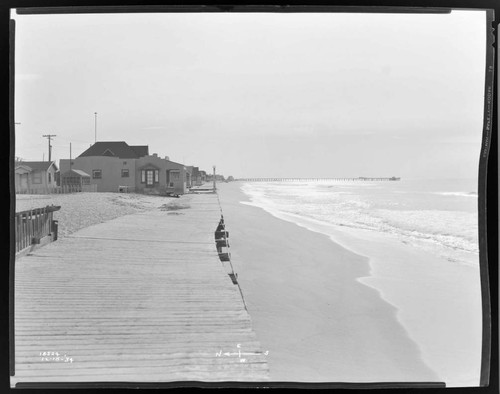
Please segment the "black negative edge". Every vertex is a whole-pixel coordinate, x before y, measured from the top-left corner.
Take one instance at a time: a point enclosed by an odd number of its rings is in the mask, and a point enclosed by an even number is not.
[[[486,187],[487,167],[491,136],[495,55],[493,26],[494,10],[487,10],[485,97],[483,129],[483,140],[479,166],[478,199],[479,224],[480,265],[483,317],[483,335],[480,386],[488,386],[490,377],[491,345],[491,307],[489,286],[486,229]],[[46,7],[16,8],[16,13],[25,15],[36,14],[117,13],[150,12],[221,12],[225,11],[246,12],[358,12],[389,13],[448,13],[452,10],[448,8],[353,6],[349,7],[323,6],[252,6],[246,7],[222,6],[218,7],[208,6],[103,6],[73,7]],[[15,388],[50,388],[145,387],[149,388],[160,387],[231,387],[233,383],[223,382],[212,384],[204,382],[188,382],[155,383],[127,382],[74,382],[17,383]],[[386,388],[444,388],[446,383],[438,382],[401,382],[386,382],[384,383],[311,383],[310,385],[319,388],[367,388],[371,389]],[[14,66],[15,20],[10,20],[9,76],[10,80],[9,89],[10,157],[10,165],[13,165],[14,153]],[[10,291],[9,296],[9,347],[10,375],[15,376],[14,338],[14,273],[15,261],[13,249],[11,247],[9,270]],[[304,383],[294,382],[273,382],[257,384],[237,382],[245,387],[303,387]],[[16,196],[13,191],[14,175],[11,170],[9,179],[11,199]],[[15,212],[15,206],[11,202],[10,211]]]
[[[17,383],[15,389],[47,389],[76,388],[80,389],[85,388],[145,388],[149,389],[160,388],[231,388],[235,387],[242,388],[289,388],[326,389],[426,389],[437,388],[441,389],[446,387],[445,382],[395,382],[365,383],[349,383],[345,382],[333,383],[278,382],[246,382],[234,381],[214,382],[192,381],[178,381],[161,383],[143,382],[121,382],[98,381],[94,382],[41,382]]]
[[[292,13],[296,12],[307,13],[319,12],[350,13],[401,13],[434,14],[447,14],[451,13],[451,8],[443,7],[416,7],[366,6],[307,6],[301,5],[297,6],[291,5],[188,5],[152,5],[136,6],[138,5],[124,6],[77,6],[47,7],[21,7],[16,9],[17,14],[27,15],[32,14],[67,14],[90,13],[144,13],[167,12],[171,13],[180,12],[187,12],[191,13],[198,12],[279,12]]]
[[[10,203],[10,231],[9,278],[9,368],[10,376],[15,376],[15,322],[14,315],[15,301],[14,297],[15,275],[15,235],[13,218],[15,214],[15,203],[16,197],[15,193],[14,166],[15,144],[15,112],[14,108],[15,76],[15,20],[10,19],[9,22],[9,123],[10,125],[9,130],[10,140],[9,165],[11,169],[9,173]]]
[[[481,287],[482,309],[482,346],[481,357],[480,386],[488,386],[490,378],[491,344],[491,307],[489,282],[487,228],[487,167],[492,135],[492,121],[494,69],[495,60],[494,41],[494,30],[493,26],[494,14],[494,10],[487,10],[486,15],[486,58],[484,106],[483,125],[483,136],[479,164],[478,189],[478,212],[479,258]]]

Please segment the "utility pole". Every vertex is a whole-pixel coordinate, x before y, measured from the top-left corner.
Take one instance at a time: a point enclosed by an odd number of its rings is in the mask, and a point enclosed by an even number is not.
[[[213,189],[215,193],[216,190],[216,167],[214,164],[213,169]]]
[[[49,135],[44,135],[42,136],[48,138],[48,144],[49,154],[48,159],[50,163],[51,160],[51,150],[52,148],[51,143],[51,139],[52,137],[56,137],[56,135],[55,135],[47,134]]]
[[[70,143],[70,165],[69,167],[71,172],[72,168],[72,156],[71,141]]]
[[[95,114],[95,144],[97,140],[97,112],[93,113]]]

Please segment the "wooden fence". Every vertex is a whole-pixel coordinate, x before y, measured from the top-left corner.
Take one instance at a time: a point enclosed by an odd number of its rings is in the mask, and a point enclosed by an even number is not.
[[[34,244],[38,244],[42,238],[51,235],[55,241],[57,238],[57,221],[53,221],[53,212],[58,210],[62,207],[54,205],[15,213],[15,246],[16,254],[27,248]]]
[[[91,184],[87,185],[65,185],[53,187],[26,188],[22,189],[20,188],[16,188],[16,194],[62,194],[82,192],[97,192],[97,184]]]

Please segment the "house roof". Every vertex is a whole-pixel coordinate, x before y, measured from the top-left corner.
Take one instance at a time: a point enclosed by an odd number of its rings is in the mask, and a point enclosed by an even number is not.
[[[184,164],[176,162],[170,160],[166,160],[169,161],[171,163],[179,165],[183,167],[184,167],[185,170],[186,168],[186,166]]]
[[[81,170],[75,169],[73,169],[68,171],[61,175],[64,177],[68,175],[73,174],[84,177],[90,177],[90,175],[85,172]]]
[[[160,168],[157,166],[151,163],[147,163],[143,165],[139,167],[138,166],[138,170],[147,169],[155,169],[159,170]]]
[[[19,164],[15,166],[15,172],[17,173],[21,173],[21,170],[23,170],[28,173],[30,173],[32,171],[31,167],[30,167],[26,165]]]
[[[85,172],[81,170],[80,170],[75,169],[71,170],[78,174],[85,177],[90,177],[90,175]]]
[[[149,149],[147,145],[142,145],[140,146],[130,146],[136,153],[139,156],[137,157],[141,157],[149,155]]]
[[[26,166],[36,171],[46,171],[53,165],[57,172],[58,168],[54,161],[21,161],[23,162],[18,162],[16,167],[22,166]]]
[[[81,154],[77,157],[96,156],[108,156],[122,158],[138,158],[143,156],[144,151],[148,152],[148,146],[129,146],[126,142],[122,141],[101,141],[94,144]]]

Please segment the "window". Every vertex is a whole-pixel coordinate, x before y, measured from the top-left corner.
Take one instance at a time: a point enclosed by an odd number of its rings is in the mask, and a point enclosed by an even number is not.
[[[129,177],[129,169],[122,169],[121,172],[121,177]]]
[[[178,180],[180,179],[180,175],[179,171],[173,171],[171,172],[172,178],[172,180]]]
[[[94,169],[96,170],[92,170],[92,178],[95,179],[102,179],[102,170],[98,169]]]
[[[34,184],[38,184],[42,183],[42,173],[39,171],[34,171],[32,174],[32,181]]]
[[[141,173],[141,183],[144,183],[149,187],[153,186],[155,183],[159,183],[159,170],[148,169],[146,170],[142,170]]]
[[[49,171],[48,176],[48,183],[51,183],[51,174]]]

